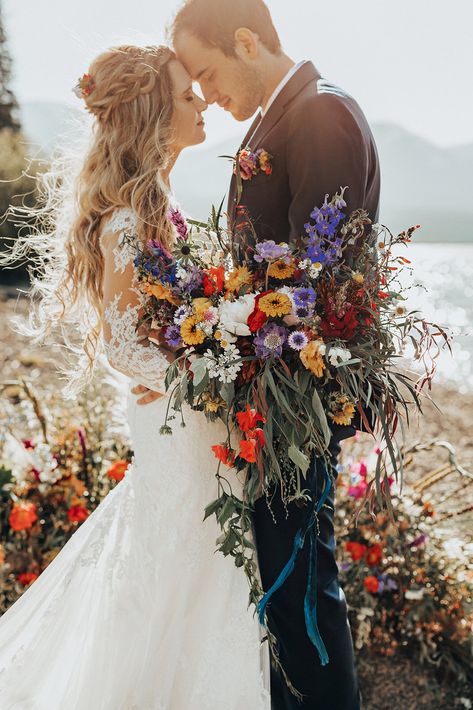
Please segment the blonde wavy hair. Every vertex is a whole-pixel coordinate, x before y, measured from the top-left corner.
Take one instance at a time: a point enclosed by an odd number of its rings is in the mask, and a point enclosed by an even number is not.
[[[69,350],[79,357],[66,371],[69,379],[64,394],[74,396],[91,377],[98,352],[102,330],[103,258],[99,241],[102,222],[115,208],[130,207],[138,218],[138,237],[142,243],[153,237],[168,249],[174,240],[173,228],[167,217],[169,209],[169,191],[161,176],[171,158],[173,103],[169,61],[176,57],[169,47],[124,45],[109,49],[95,58],[88,71],[93,83],[91,93],[82,96],[87,109],[94,117],[89,147],[77,172],[73,172],[66,155],[56,157],[49,171],[39,176],[41,203],[36,209],[12,209],[13,216],[29,220],[8,252],[0,257],[3,266],[27,259],[32,263],[31,311],[28,323],[21,329],[39,343],[59,327]],[[81,343],[73,342],[71,335],[78,326],[81,332]]]

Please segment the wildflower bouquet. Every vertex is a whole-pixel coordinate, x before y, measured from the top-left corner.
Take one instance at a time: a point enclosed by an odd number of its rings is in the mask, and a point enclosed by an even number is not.
[[[217,460],[218,498],[207,506],[205,516],[215,515],[223,531],[217,542],[220,550],[244,568],[250,582],[250,602],[257,603],[261,596],[250,538],[250,509],[256,500],[279,485],[283,501],[304,505],[312,499],[306,481],[312,457],[323,457],[327,463],[326,486],[315,513],[321,508],[333,481],[330,471],[330,445],[334,428],[355,424],[371,432],[376,425],[384,448],[366,495],[389,503],[388,468],[401,475],[393,438],[400,424],[408,421],[408,407],[411,402],[420,410],[420,390],[431,381],[441,341],[449,342],[444,331],[425,322],[419,313],[405,311],[403,291],[395,274],[409,261],[392,251],[409,243],[415,227],[394,237],[387,229],[377,231],[377,245],[365,237],[375,229],[364,211],[345,216],[344,190],[312,211],[301,239],[295,244],[257,242],[250,219],[239,219],[238,233],[231,234],[220,228],[221,212],[214,209],[208,224],[187,223],[177,210],[169,215],[176,228],[176,241],[172,254],[155,241],[136,251],[137,285],[144,295],[142,324],[161,331],[162,341],[177,353],[165,376],[170,401],[161,434],[173,433],[169,424],[185,402],[211,419],[220,417],[227,423],[228,437],[212,446]],[[414,358],[424,366],[424,372],[415,381],[395,367],[407,343],[414,345]],[[234,495],[227,469],[246,470],[243,501]]]

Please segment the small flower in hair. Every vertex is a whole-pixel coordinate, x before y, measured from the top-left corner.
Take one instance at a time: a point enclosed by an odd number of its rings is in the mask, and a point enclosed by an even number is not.
[[[84,74],[78,81],[76,85],[73,89],[74,94],[80,99],[83,99],[87,97],[91,94],[95,87],[95,82],[90,74]]]

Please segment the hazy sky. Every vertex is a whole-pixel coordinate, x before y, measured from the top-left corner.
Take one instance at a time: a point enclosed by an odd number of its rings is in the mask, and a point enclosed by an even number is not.
[[[313,60],[323,75],[344,88],[358,100],[370,121],[392,121],[440,145],[449,145],[473,142],[473,44],[471,40],[473,21],[473,0],[290,0],[267,0],[287,53],[296,60],[307,58]],[[2,0],[4,19],[15,64],[14,87],[20,100],[51,100],[79,104],[71,92],[71,87],[85,70],[95,53],[118,42],[158,43],[164,39],[164,30],[181,0]],[[243,132],[244,128],[215,106],[207,112],[207,133],[212,141]]]

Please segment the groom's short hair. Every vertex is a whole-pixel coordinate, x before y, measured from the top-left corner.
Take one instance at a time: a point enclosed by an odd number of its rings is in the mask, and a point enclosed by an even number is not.
[[[183,31],[193,35],[207,46],[218,48],[227,56],[236,56],[234,35],[236,30],[241,27],[245,27],[257,34],[263,45],[273,54],[279,54],[282,49],[280,40],[274,25],[268,8],[263,0],[186,0],[182,8],[178,11],[171,28],[171,35],[174,42],[177,35]]]

